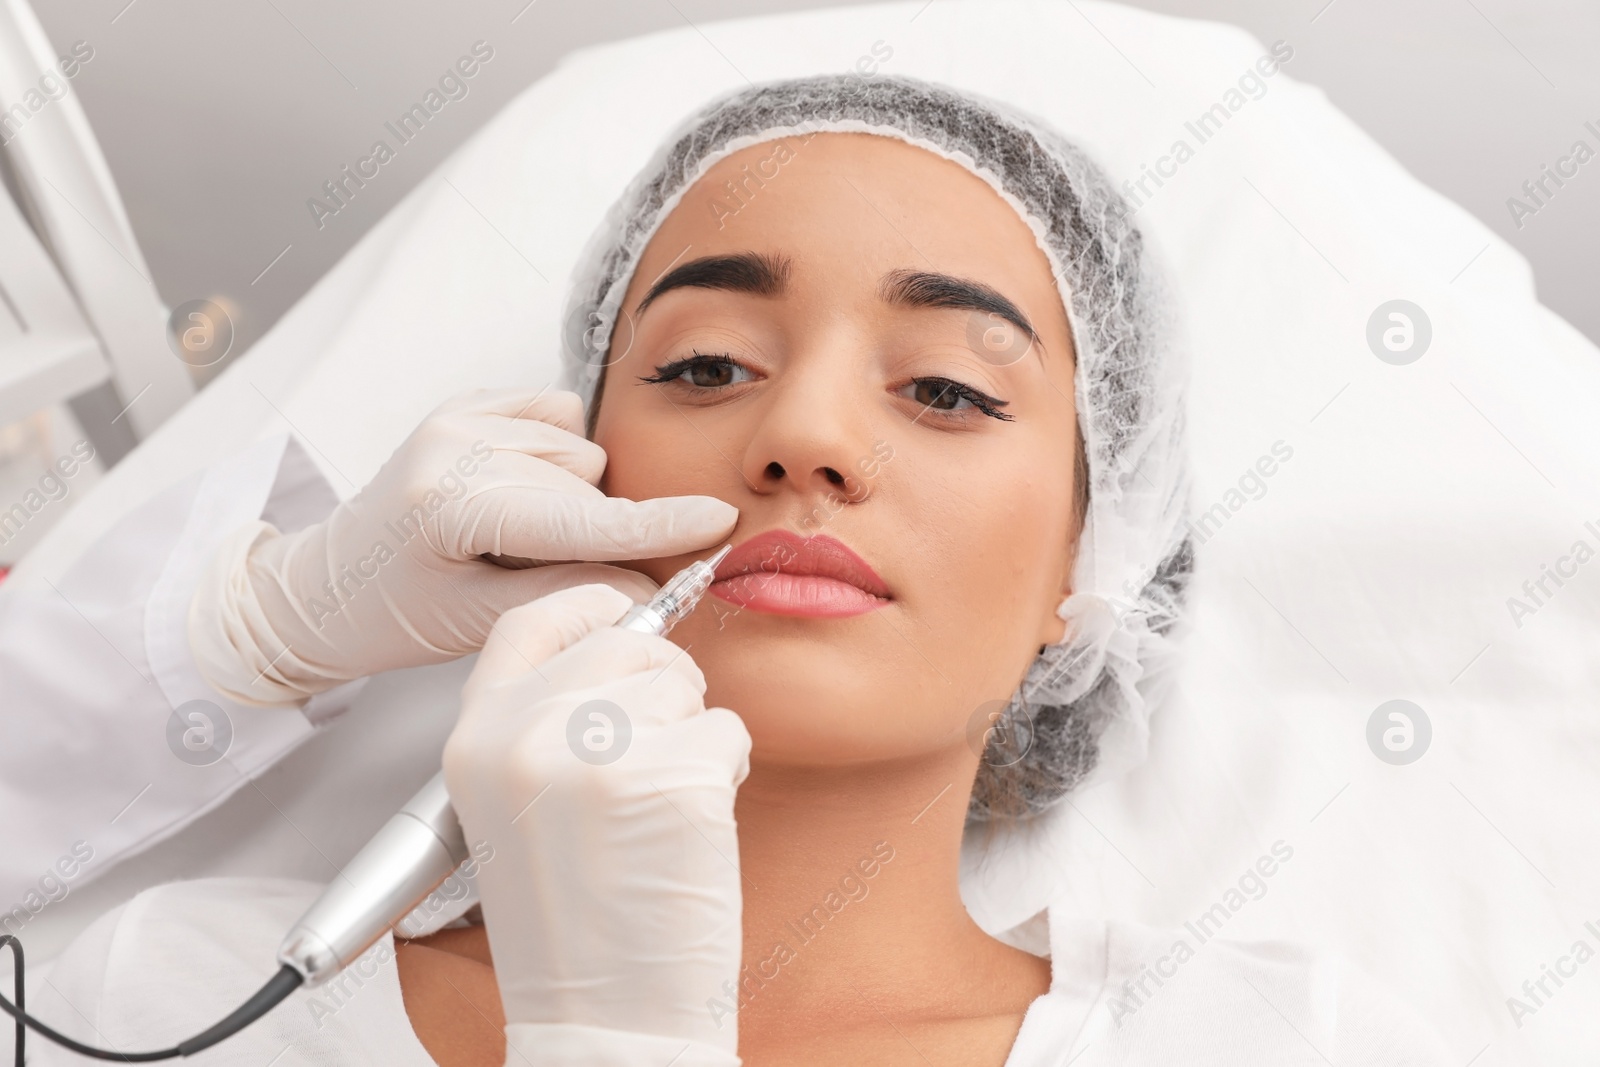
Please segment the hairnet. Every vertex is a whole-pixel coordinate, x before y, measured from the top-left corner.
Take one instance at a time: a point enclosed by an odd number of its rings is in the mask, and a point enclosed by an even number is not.
[[[1004,105],[910,78],[826,75],[751,86],[710,104],[675,131],[611,211],[580,260],[565,321],[563,386],[578,392],[591,407],[623,296],[649,239],[691,186],[717,161],[749,145],[820,132],[862,132],[894,137],[960,164],[988,183],[1030,226],[1054,273],[1076,346],[1075,398],[1089,481],[1089,502],[1074,567],[1072,591],[1058,608],[1067,634],[1036,658],[1000,720],[984,736],[983,761],[968,809],[970,818],[1039,814],[1084,781],[1126,769],[1145,757],[1150,709],[1172,650],[1172,634],[1194,558],[1187,522],[1188,473],[1184,448],[1184,373],[1171,340],[1161,282],[1123,198],[1082,150],[1048,127]]]

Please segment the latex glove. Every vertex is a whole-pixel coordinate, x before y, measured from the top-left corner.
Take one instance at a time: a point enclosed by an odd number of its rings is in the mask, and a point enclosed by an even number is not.
[[[502,615],[464,690],[462,715],[443,752],[446,784],[468,840],[490,842],[496,862],[481,866],[478,882],[496,975],[505,1010],[508,1065],[555,1067],[738,1067],[736,1018],[712,1016],[709,999],[725,1000],[740,968],[742,898],[734,808],[735,790],[748,774],[749,734],[734,711],[703,706],[704,678],[687,653],[666,639],[614,628],[631,604],[628,597],[606,586],[584,586],[556,593]]]
[[[515,388],[468,392],[440,406],[406,439],[366,487],[319,524],[286,536],[265,522],[253,523],[231,535],[210,563],[192,599],[187,631],[199,670],[220,692],[249,705],[297,703],[343,682],[386,670],[446,661],[479,649],[501,611],[561,588],[598,581],[614,585],[642,602],[656,591],[655,583],[636,572],[589,563],[548,566],[546,562],[636,560],[684,553],[718,544],[737,521],[737,508],[710,496],[667,497],[638,502],[608,497],[596,487],[608,459],[601,447],[584,438],[582,400],[572,392]],[[481,559],[484,554],[519,558],[529,569],[513,570]]]

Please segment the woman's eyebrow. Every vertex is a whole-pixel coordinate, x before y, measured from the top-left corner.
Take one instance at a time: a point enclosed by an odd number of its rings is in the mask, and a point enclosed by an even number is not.
[[[641,300],[635,313],[641,313],[656,299],[672,289],[692,287],[751,293],[768,297],[782,294],[792,266],[788,258],[760,253],[748,252],[704,257],[679,265],[660,278]],[[915,308],[967,309],[999,315],[1038,341],[1038,334],[1016,304],[987,285],[943,274],[902,269],[887,273],[881,284],[881,296],[889,303]]]
[[[883,299],[892,304],[914,308],[966,309],[997,315],[1010,322],[1037,343],[1038,335],[1027,319],[1016,305],[997,291],[983,284],[943,274],[900,269],[885,275],[880,288]]]
[[[764,296],[774,296],[782,292],[790,272],[790,262],[787,258],[752,252],[710,256],[689,261],[673,269],[658,280],[639,303],[636,313],[641,313],[656,299],[670,290],[691,287],[751,293]]]

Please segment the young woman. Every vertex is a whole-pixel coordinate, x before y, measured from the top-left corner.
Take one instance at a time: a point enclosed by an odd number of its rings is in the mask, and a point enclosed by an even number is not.
[[[1038,816],[1086,778],[1137,758],[1193,557],[1186,535],[1181,372],[1165,339],[1160,288],[1119,196],[1081,151],[1026,118],[959,92],[908,80],[824,77],[754,87],[711,105],[669,141],[598,234],[575,294],[567,394],[487,397],[474,418],[547,422],[542,454],[617,498],[714,497],[738,509],[727,537],[623,565],[657,584],[726,541],[734,545],[707,600],[665,640],[612,628],[639,592],[622,579],[567,588],[500,615],[467,688],[443,764],[463,829],[491,858],[478,868],[483,918],[410,942],[340,998],[302,994],[213,1054],[356,1064],[690,1064],[1443,1063],[1435,1037],[1353,975],[1290,945],[1177,944],[1183,935],[1048,911],[1040,924],[998,940],[975,925],[958,892],[961,839]],[[181,944],[192,968],[218,956],[219,931],[259,927],[272,944],[309,891],[222,883],[155,890],[88,933],[61,980],[106,966],[94,944]],[[83,978],[77,996],[125,1006],[147,994]]]

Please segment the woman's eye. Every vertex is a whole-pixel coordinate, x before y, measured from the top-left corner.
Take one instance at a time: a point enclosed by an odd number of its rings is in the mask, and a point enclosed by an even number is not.
[[[975,411],[1000,420],[1013,421],[1015,417],[998,410],[1010,403],[959,382],[941,377],[916,378],[900,390],[900,395],[905,395],[929,410],[949,413],[958,418]],[[718,390],[755,379],[754,373],[728,356],[695,352],[691,357],[671,361],[656,368],[655,375],[640,376],[639,381],[658,384],[677,383],[696,390]]]
[[[1011,421],[1015,418],[998,410],[1009,403],[958,382],[945,378],[931,377],[915,379],[902,390],[902,394],[931,410],[958,413],[977,410],[988,416],[1005,421]]]
[[[677,381],[695,388],[714,389],[754,379],[748,370],[727,356],[707,355],[696,352],[692,357],[672,361],[657,367],[655,375],[641,376],[639,380],[654,383],[664,383]]]

